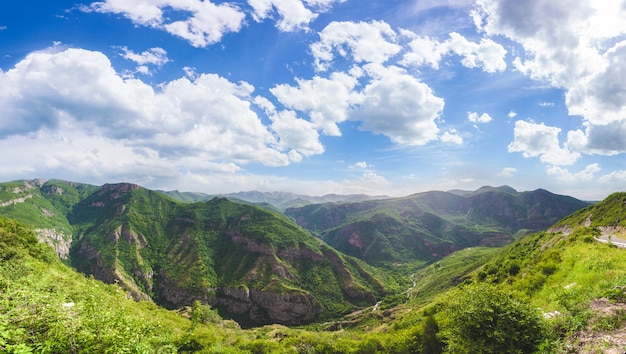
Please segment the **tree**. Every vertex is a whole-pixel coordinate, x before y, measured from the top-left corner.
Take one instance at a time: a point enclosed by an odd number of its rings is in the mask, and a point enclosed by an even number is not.
[[[517,300],[511,292],[495,285],[479,283],[470,285],[451,293],[443,303],[443,308],[438,315],[442,336],[448,347],[448,351],[452,353],[531,353],[537,350],[539,344],[544,340],[546,333],[541,317],[530,305]]]

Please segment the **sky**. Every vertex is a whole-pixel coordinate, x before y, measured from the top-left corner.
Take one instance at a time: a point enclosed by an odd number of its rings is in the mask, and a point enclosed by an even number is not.
[[[214,194],[254,190],[319,195],[331,193],[400,196],[431,190],[476,189],[484,185],[508,185],[520,191],[543,189],[588,200],[600,200],[626,186],[626,1],[614,0],[185,0],[104,0],[100,1],[24,0],[0,1],[0,181],[38,178],[67,180],[98,185],[119,182],[136,183],[151,189],[190,191]]]

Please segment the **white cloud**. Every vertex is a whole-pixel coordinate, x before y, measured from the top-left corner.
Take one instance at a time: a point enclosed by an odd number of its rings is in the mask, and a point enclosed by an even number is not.
[[[563,148],[560,147],[558,136],[561,130],[560,128],[547,126],[544,123],[538,124],[521,120],[515,122],[514,135],[514,141],[508,145],[508,152],[521,152],[524,157],[539,157],[542,162],[552,165],[571,165],[580,157],[579,153],[570,151],[567,147]]]
[[[612,155],[617,151],[626,153],[626,146],[608,127],[623,127],[626,120],[626,83],[623,79],[626,72],[626,64],[623,59],[626,54],[626,20],[626,7],[621,0],[607,0],[603,1],[585,0],[570,2],[565,6],[558,2],[542,0],[531,0],[522,2],[515,0],[479,0],[477,10],[474,15],[476,25],[490,36],[505,36],[521,45],[523,50],[514,61],[515,68],[534,79],[546,80],[556,87],[566,90],[566,104],[570,115],[581,115],[589,132],[595,132],[594,138],[585,140],[591,145],[584,146],[578,142],[577,151]],[[575,141],[567,142],[574,145]]]
[[[568,136],[567,143],[570,148],[576,151],[592,154],[613,155],[626,152],[626,120],[616,121],[603,125],[597,125],[587,124],[585,131],[577,130],[568,132]]]
[[[538,104],[542,107],[554,107],[555,105],[555,103],[553,102],[547,102],[543,101],[545,102],[541,102]]]
[[[626,182],[626,170],[621,170],[619,171],[614,171],[609,174],[601,176],[598,180],[603,183],[622,183]]]
[[[361,162],[357,162],[354,164],[348,167],[354,169],[352,168],[364,169],[368,168],[368,166],[367,162],[363,161],[359,161]]]
[[[498,173],[498,176],[503,177],[513,177],[513,176],[517,171],[517,169],[512,167],[504,167],[502,171]]]
[[[277,28],[283,31],[292,31],[299,28],[306,28],[311,21],[317,17],[317,15],[307,8],[304,5],[301,0],[247,0],[254,10],[253,17],[256,21],[261,21],[271,16],[274,9],[282,17],[277,22]]]
[[[396,33],[387,23],[380,21],[372,21],[368,23],[364,22],[332,22],[319,33],[320,37],[320,41],[313,43],[310,47],[315,59],[315,66],[318,71],[324,71],[328,69],[337,54],[342,57],[353,60],[358,63],[376,63],[381,64],[387,61],[391,57],[401,51],[401,46],[396,43]]]
[[[417,66],[428,65],[435,69],[439,69],[439,64],[443,57],[450,54],[456,54],[462,56],[461,64],[469,68],[475,68],[480,67],[483,71],[491,73],[498,71],[504,71],[507,66],[504,58],[507,52],[503,46],[487,38],[482,38],[479,43],[471,42],[458,33],[454,32],[449,34],[449,39],[443,42],[437,40],[429,37],[420,37],[409,31],[404,30],[400,32],[406,37],[412,38],[408,45],[410,50],[404,54],[400,64],[407,66],[412,65]]]
[[[95,2],[87,6],[81,6],[82,10],[88,12],[111,13],[120,14],[129,19],[136,25],[149,26],[163,30],[187,40],[195,47],[205,47],[220,41],[226,33],[240,31],[245,15],[237,6],[230,3],[215,4],[208,0],[135,0],[131,1],[121,0],[107,0],[100,2]],[[170,21],[166,12],[176,12],[176,18],[182,17],[181,20]]]
[[[486,72],[493,73],[497,71],[504,71],[507,66],[504,58],[507,52],[503,46],[488,38],[482,38],[479,43],[474,43],[469,41],[464,37],[454,32],[450,34],[450,40],[444,44],[450,51],[464,57],[461,62],[465,67],[472,68],[481,67]]]
[[[341,3],[347,0],[254,0],[248,0],[249,5],[255,10],[252,15],[255,21],[259,22],[265,19],[272,17],[272,13],[276,12],[280,18],[277,22],[276,27],[283,31],[293,31],[297,29],[307,29],[310,22],[316,18],[320,12],[324,12],[330,9],[334,3]]]
[[[305,156],[309,156],[324,153],[324,148],[319,139],[318,132],[310,122],[297,117],[294,111],[281,111],[272,116],[272,130],[277,133],[280,138],[278,146],[280,150],[284,150],[293,149],[293,151]],[[299,155],[293,155],[295,158]]]
[[[0,124],[0,143],[21,142],[42,134],[42,139],[33,140],[28,147],[45,152],[50,161],[43,161],[42,167],[76,169],[71,160],[95,164],[94,149],[99,149],[98,156],[109,153],[113,156],[120,156],[120,165],[109,166],[114,170],[127,171],[157,170],[164,166],[182,165],[191,160],[189,170],[202,170],[205,166],[234,171],[239,165],[254,162],[272,166],[287,165],[295,154],[286,150],[296,150],[306,156],[323,151],[323,147],[315,140],[315,129],[309,129],[306,122],[288,117],[276,122],[276,131],[269,130],[251,108],[253,87],[245,82],[233,83],[217,75],[202,74],[193,79],[183,78],[164,83],[158,92],[138,79],[122,79],[113,69],[109,60],[102,53],[78,49],[69,49],[59,52],[33,52],[6,72],[0,71],[0,111],[4,112]],[[106,168],[105,163],[101,169],[94,169],[94,174]],[[74,144],[85,148],[70,148]],[[32,165],[42,159],[32,159]]]
[[[568,171],[568,170],[558,166],[552,166],[548,167],[547,172],[550,175],[554,175],[559,179],[563,181],[570,182],[579,182],[592,181],[595,173],[599,172],[601,169],[598,164],[594,163],[589,165],[583,170],[576,173],[572,173]]]
[[[428,65],[435,69],[439,69],[439,64],[445,54],[446,54],[447,50],[444,45],[435,39],[428,37],[420,37],[411,32],[406,30],[402,30],[401,33],[405,36],[412,38],[412,40],[408,43],[409,51],[403,55],[403,59],[399,63],[405,66],[417,66]]]
[[[490,115],[486,113],[484,113],[479,116],[477,112],[468,112],[467,114],[467,118],[470,122],[477,123],[489,123],[492,119]]]
[[[441,141],[445,143],[451,143],[455,144],[460,145],[463,143],[463,139],[459,134],[459,133],[456,129],[452,129],[443,133],[441,137],[440,138]]]
[[[517,113],[513,110],[512,110],[506,115],[510,118],[515,118],[517,115]]]
[[[310,80],[297,79],[298,86],[293,86],[285,84],[278,85],[270,90],[273,95],[286,107],[304,112],[308,114],[313,125],[317,128],[322,130],[326,135],[337,136],[341,135],[340,129],[336,124],[345,121],[348,117],[348,111],[352,105],[359,103],[361,100],[361,96],[353,91],[358,82],[356,78],[350,75],[343,73],[337,72],[330,75],[330,78],[324,78],[317,76]]]
[[[360,106],[351,112],[349,119],[362,122],[361,129],[388,136],[395,143],[403,145],[423,145],[437,138],[439,131],[436,121],[444,107],[444,100],[434,95],[432,89],[412,76],[407,74],[403,69],[394,66],[386,67],[375,64],[367,64],[364,69],[372,79],[365,87],[363,91],[363,100]]]
[[[159,47],[150,48],[149,50],[144,51],[141,53],[136,53],[126,47],[119,47],[124,52],[119,54],[124,58],[132,61],[140,65],[144,65],[149,64],[158,66],[162,66],[170,61],[167,56],[167,51]]]

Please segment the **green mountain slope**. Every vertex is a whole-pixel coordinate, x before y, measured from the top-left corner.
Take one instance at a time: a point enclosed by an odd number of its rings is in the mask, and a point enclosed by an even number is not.
[[[547,228],[558,220],[589,204],[570,197],[556,195],[543,190],[519,193],[508,187],[484,187],[476,191],[464,195],[436,191],[417,194],[402,198],[346,204],[319,204],[287,209],[285,213],[302,226],[317,234],[330,245],[343,252],[377,265],[414,260],[435,260],[462,248],[473,246],[500,246],[508,243],[522,234]]]
[[[6,185],[3,189],[17,202],[0,208],[0,213],[35,226],[45,221],[71,235],[72,246],[69,254],[73,267],[108,283],[117,283],[130,291],[136,299],[151,299],[163,305],[174,308],[191,305],[195,300],[217,307],[223,313],[245,324],[283,323],[288,324],[302,324],[321,318],[330,318],[362,306],[370,305],[394,288],[395,281],[358,260],[346,257],[321,242],[282,215],[250,205],[239,204],[223,198],[192,204],[179,203],[160,193],[129,184],[114,184],[95,187],[55,181],[35,185],[26,180]],[[27,198],[14,191],[25,188],[34,196]],[[48,214],[54,214],[60,221],[49,220]],[[16,207],[29,213],[15,213]]]
[[[620,339],[624,334],[626,299],[626,253],[624,249],[611,244],[611,239],[626,238],[626,192],[611,194],[604,201],[580,210],[561,220],[548,230],[526,236],[508,246],[497,256],[483,266],[475,275],[476,282],[499,284],[526,295],[529,303],[542,311],[558,340],[575,352],[594,352],[603,348],[608,351],[623,348]],[[604,236],[608,243],[599,242]]]

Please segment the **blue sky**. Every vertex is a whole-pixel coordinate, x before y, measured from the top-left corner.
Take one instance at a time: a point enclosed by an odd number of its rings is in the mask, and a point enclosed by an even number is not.
[[[0,6],[0,152],[0,180],[56,178],[88,183],[133,182],[149,188],[221,193],[251,190],[292,192],[311,195],[360,193],[399,196],[429,190],[474,189],[484,185],[509,185],[519,190],[544,189],[585,199],[599,199],[626,186],[626,1],[468,0],[245,0],[234,1],[164,0],[43,1],[1,1]]]

